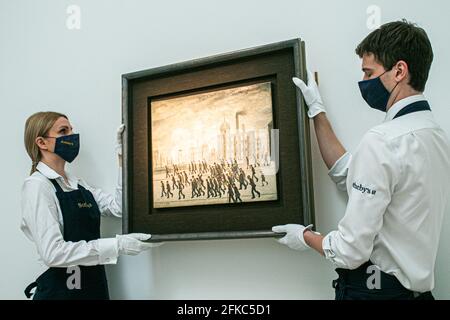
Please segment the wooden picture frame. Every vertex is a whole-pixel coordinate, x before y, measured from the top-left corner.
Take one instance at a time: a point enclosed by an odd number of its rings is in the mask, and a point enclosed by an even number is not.
[[[276,235],[270,230],[273,225],[290,223],[309,224],[314,223],[314,206],[310,146],[309,122],[301,93],[292,82],[292,77],[306,78],[304,43],[300,38],[239,51],[122,75],[122,105],[123,123],[127,126],[124,135],[123,166],[123,233],[141,232],[152,234],[152,241],[248,238],[272,237]],[[152,139],[152,110],[153,102],[162,97],[193,95],[205,92],[211,92],[255,84],[262,83],[271,83],[273,126],[279,136],[278,152],[279,156],[278,171],[276,176],[277,186],[277,199],[270,201],[201,205],[165,208],[155,208],[153,200]]]

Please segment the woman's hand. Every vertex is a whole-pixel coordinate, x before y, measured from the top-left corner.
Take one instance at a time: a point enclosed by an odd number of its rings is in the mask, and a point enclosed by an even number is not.
[[[151,234],[135,233],[120,235],[116,235],[117,243],[118,247],[118,251],[120,255],[136,255],[151,248],[158,247],[164,243],[154,243],[142,242],[151,238]]]
[[[118,127],[116,135],[116,151],[118,155],[119,161],[119,166],[122,167],[122,157],[123,139],[123,133],[126,125],[122,124]]]

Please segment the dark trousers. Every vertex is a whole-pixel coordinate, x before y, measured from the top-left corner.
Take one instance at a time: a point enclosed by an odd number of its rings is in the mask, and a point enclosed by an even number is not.
[[[370,289],[367,284],[369,277],[374,277],[374,273],[367,270],[373,264],[369,261],[358,268],[354,270],[340,269],[341,268],[335,269],[339,276],[336,280],[333,281],[333,288],[335,288],[335,299],[338,300],[434,300],[434,298],[430,292],[420,293],[422,294],[416,293],[405,288],[398,280],[395,276],[380,271],[380,277],[379,288]]]

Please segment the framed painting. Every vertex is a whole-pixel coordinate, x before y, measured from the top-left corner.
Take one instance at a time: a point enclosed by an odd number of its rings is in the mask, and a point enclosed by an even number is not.
[[[305,79],[304,44],[299,38],[282,42],[123,75],[123,121],[126,125],[124,149],[123,233],[138,232],[151,233],[154,241],[270,237],[275,235],[271,230],[272,225],[289,223],[314,224],[314,213],[310,148],[309,122],[300,92],[296,90],[291,79],[295,76]]]

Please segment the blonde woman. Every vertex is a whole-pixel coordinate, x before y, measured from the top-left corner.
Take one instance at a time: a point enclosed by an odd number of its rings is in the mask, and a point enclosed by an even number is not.
[[[120,164],[119,168],[119,177],[115,195],[111,195],[90,186],[65,170],[65,162],[72,162],[78,154],[80,145],[79,134],[75,134],[66,115],[55,112],[39,112],[29,117],[26,122],[24,139],[26,150],[32,161],[31,175],[25,180],[22,190],[22,216],[21,229],[34,244],[46,270],[24,291],[28,298],[32,296],[31,291],[36,286],[33,300],[52,299],[109,299],[108,288],[104,265],[116,263],[119,254],[137,254],[151,247],[152,244],[141,242],[150,238],[149,234],[140,234],[118,235],[114,238],[100,238],[100,215],[121,218],[122,189]],[[122,134],[125,126],[121,125],[117,132],[117,148],[121,164]]]

